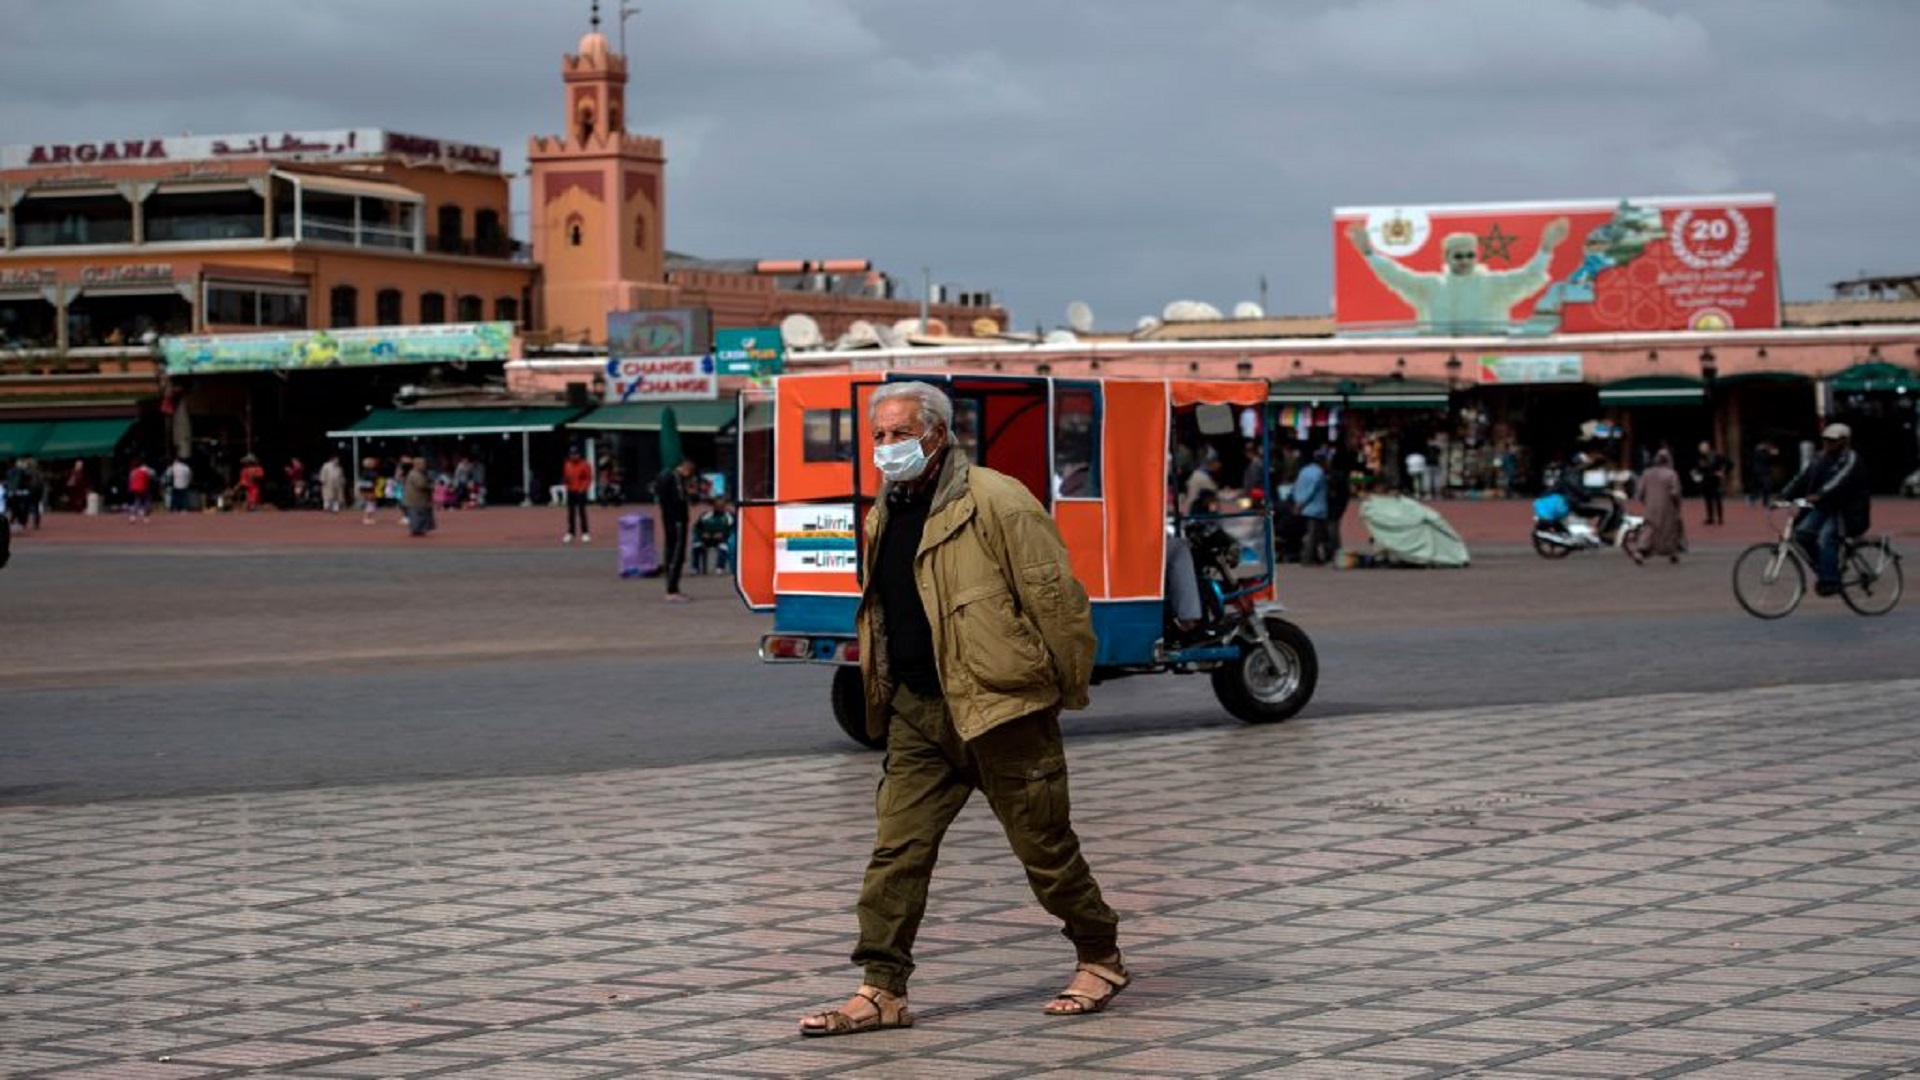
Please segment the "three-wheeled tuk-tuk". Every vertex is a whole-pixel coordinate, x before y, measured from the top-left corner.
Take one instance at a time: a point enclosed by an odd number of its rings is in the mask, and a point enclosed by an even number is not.
[[[749,607],[773,613],[774,626],[759,642],[762,660],[837,665],[830,696],[834,717],[846,734],[868,746],[855,633],[864,517],[880,487],[867,417],[871,393],[886,380],[917,379],[937,383],[954,401],[954,436],[973,461],[1019,479],[1052,514],[1066,542],[1075,574],[1088,591],[1098,641],[1094,681],[1147,673],[1209,673],[1215,694],[1229,713],[1252,724],[1285,720],[1308,703],[1317,682],[1317,658],[1311,642],[1274,601],[1272,522],[1265,500],[1255,497],[1210,514],[1178,515],[1169,485],[1174,434],[1242,440],[1263,463],[1269,451],[1264,425],[1235,426],[1235,414],[1259,413],[1268,395],[1265,381],[1085,377],[1038,377],[898,371],[791,374],[741,394],[736,585]],[[1192,573],[1203,604],[1199,625],[1175,627],[1166,610],[1169,575]]]

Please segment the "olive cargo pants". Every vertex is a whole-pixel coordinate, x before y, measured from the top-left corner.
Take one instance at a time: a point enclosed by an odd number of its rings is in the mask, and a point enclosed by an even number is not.
[[[877,836],[858,905],[860,940],[851,959],[865,969],[865,982],[894,994],[904,993],[914,965],[910,955],[926,908],[928,887],[943,836],[975,788],[982,790],[1025,869],[1030,887],[1044,909],[1061,920],[1080,961],[1107,960],[1117,952],[1117,916],[1104,902],[1070,823],[1067,773],[1056,710],[1048,710],[1007,722],[968,743],[960,740],[942,699],[922,697],[901,686],[893,698],[885,770],[876,795]]]

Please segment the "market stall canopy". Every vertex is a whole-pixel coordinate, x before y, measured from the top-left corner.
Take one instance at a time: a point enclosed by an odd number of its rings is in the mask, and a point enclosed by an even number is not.
[[[329,438],[426,437],[439,436],[532,433],[551,431],[580,415],[583,409],[565,406],[489,406],[464,408],[376,409],[348,428],[327,432]]]
[[[1362,499],[1360,511],[1377,547],[1393,561],[1414,566],[1463,567],[1469,565],[1469,553],[1462,537],[1441,514],[1429,505],[1407,496],[1377,495]]]
[[[662,428],[664,414],[669,407],[673,410],[678,431],[695,433],[716,433],[732,428],[736,418],[736,405],[731,401],[679,401],[675,402],[638,402],[604,405],[567,424],[574,429],[612,431],[656,431]]]
[[[1851,366],[1832,376],[1830,383],[1834,390],[1849,393],[1876,392],[1890,392],[1913,393],[1920,392],[1920,375],[1894,364],[1881,361],[1866,361]]]
[[[1685,376],[1671,375],[1657,375],[1628,378],[1606,384],[1599,389],[1599,400],[1602,405],[1612,406],[1698,405],[1704,401],[1704,384],[1701,380]]]
[[[131,418],[17,421],[0,421],[0,458],[31,456],[42,458],[86,458],[112,455],[135,421]]]

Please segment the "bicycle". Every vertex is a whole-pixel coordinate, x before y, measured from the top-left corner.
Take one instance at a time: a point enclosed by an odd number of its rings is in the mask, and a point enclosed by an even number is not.
[[[1794,538],[1794,526],[1800,513],[1812,505],[1802,498],[1788,502],[1773,502],[1767,506],[1770,526],[1776,511],[1791,509],[1775,541],[1751,545],[1740,554],[1733,567],[1733,586],[1736,599],[1747,612],[1762,619],[1779,619],[1793,612],[1805,595],[1808,576],[1818,576],[1812,561]],[[1887,614],[1897,604],[1904,590],[1900,556],[1892,547],[1890,534],[1877,537],[1843,538],[1840,556],[1840,598],[1856,613],[1867,616]]]

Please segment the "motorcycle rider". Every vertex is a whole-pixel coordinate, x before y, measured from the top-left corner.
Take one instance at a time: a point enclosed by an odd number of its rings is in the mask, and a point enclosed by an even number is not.
[[[1779,493],[1782,499],[1804,498],[1810,504],[1794,525],[1796,541],[1814,558],[1817,568],[1816,595],[1831,596],[1840,592],[1839,550],[1842,538],[1862,535],[1869,527],[1870,495],[1866,473],[1858,453],[1851,448],[1851,429],[1844,423],[1830,423],[1822,432],[1821,453]]]
[[[1588,471],[1596,471],[1604,478],[1604,460],[1578,451],[1562,471],[1552,490],[1565,498],[1572,513],[1587,519],[1602,540],[1606,542],[1623,517],[1620,501],[1606,487],[1594,488],[1587,486],[1585,478]]]

